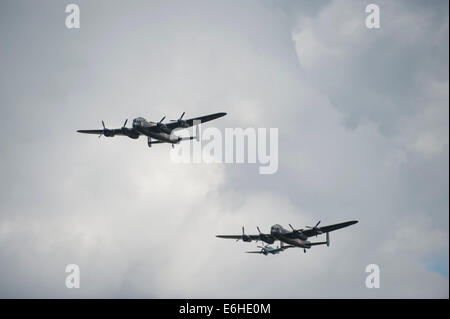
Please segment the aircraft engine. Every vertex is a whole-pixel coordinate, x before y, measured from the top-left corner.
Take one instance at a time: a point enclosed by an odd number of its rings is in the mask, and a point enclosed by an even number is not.
[[[179,127],[184,128],[188,128],[189,126],[186,121],[182,120],[177,120],[177,122],[179,126]]]
[[[183,116],[184,116],[185,112],[183,112],[179,119],[175,120],[171,120],[171,122],[176,122],[178,123],[178,127],[182,128],[186,128],[189,127],[189,126],[186,121],[182,120]]]
[[[165,125],[161,123],[157,123],[158,128],[164,133],[169,134],[171,134],[172,131]]]
[[[251,237],[245,234],[244,227],[242,227],[242,240],[245,242],[250,242],[252,241]]]
[[[294,228],[290,223],[289,225],[294,233],[296,234],[297,238],[301,239],[302,240],[307,240],[308,238],[307,236],[303,234],[302,229],[297,230],[295,229]]]
[[[135,139],[139,138],[139,134],[133,130],[131,129],[126,128],[122,128],[122,130],[123,134],[130,138]]]
[[[106,137],[111,137],[115,136],[115,132],[112,130],[107,129],[105,125],[103,119],[102,121],[103,131],[103,135]],[[100,134],[99,138],[101,136]]]
[[[257,229],[259,233],[259,240],[260,240],[268,244],[273,244],[275,240],[274,239],[272,236],[268,236],[264,234],[262,234],[258,226],[257,225]]]
[[[111,137],[115,136],[115,134],[112,130],[106,129],[103,130],[103,135],[106,137]]]
[[[309,238],[300,232],[297,232],[297,235],[299,239],[303,240],[307,240]]]

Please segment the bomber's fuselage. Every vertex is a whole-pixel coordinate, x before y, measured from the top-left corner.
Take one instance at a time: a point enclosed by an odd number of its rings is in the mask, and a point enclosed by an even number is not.
[[[140,117],[133,120],[133,129],[146,136],[165,142],[174,144],[179,143],[181,139],[177,136],[171,133],[172,131],[164,125],[148,121],[141,117]]]
[[[284,235],[292,232],[285,229],[280,225],[276,224],[271,227],[271,235],[278,240],[287,244],[302,248],[311,248],[310,242],[307,240],[303,240],[299,238],[291,238]]]

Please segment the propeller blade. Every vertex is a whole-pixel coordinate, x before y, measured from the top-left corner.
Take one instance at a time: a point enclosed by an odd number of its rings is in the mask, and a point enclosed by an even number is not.
[[[291,224],[289,224],[289,225],[294,232],[295,230]]]
[[[102,121],[102,125],[104,130],[106,130],[106,129],[103,119]],[[97,137],[99,138],[103,135],[101,134]]]
[[[172,120],[169,121],[176,122],[182,120],[182,119],[185,114],[185,112],[183,112],[179,119],[175,120],[172,119]]]
[[[261,233],[260,228],[258,226],[256,227],[260,235]]]
[[[317,227],[321,222],[320,220],[316,225],[315,227]]]
[[[126,119],[123,125],[123,127],[125,127],[127,123],[128,119]]]
[[[159,121],[159,123],[163,123],[161,122],[167,117],[165,116]]]

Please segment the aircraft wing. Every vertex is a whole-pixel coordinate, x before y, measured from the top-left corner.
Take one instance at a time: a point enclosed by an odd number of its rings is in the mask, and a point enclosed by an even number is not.
[[[77,130],[77,132],[87,134],[101,135],[105,132],[104,131],[103,129],[99,129],[95,130]],[[114,133],[114,135],[120,135],[118,134],[122,133],[120,129],[111,129],[110,131]]]
[[[336,224],[320,227],[317,228],[322,232],[319,232],[315,229],[310,229],[302,230],[302,234],[303,234],[308,237],[310,237],[318,235],[322,233],[322,234],[336,230],[352,225],[357,223],[359,221],[350,221],[346,222]]]
[[[230,239],[238,239],[243,240],[243,235],[217,235],[215,236],[219,238]],[[253,240],[258,240],[260,236],[258,235],[246,235],[246,237],[248,237],[252,239]]]
[[[288,245],[284,245],[286,246],[283,246],[279,248],[274,249],[268,252],[266,252],[272,254],[277,253],[281,251],[283,251],[288,248],[294,248],[297,246]],[[259,251],[248,251],[245,253],[257,253],[261,254],[264,252],[261,250]]]
[[[183,121],[186,123],[187,127],[190,127],[194,125],[194,122],[199,121],[199,124],[207,122],[224,116],[228,113],[222,112],[218,113],[216,113],[204,116],[202,116],[190,119]],[[163,124],[167,127],[172,130],[177,128],[182,127],[179,123],[179,122],[176,121],[171,123]]]
[[[118,129],[107,129],[83,130],[77,130],[77,132],[87,134],[99,135],[112,136],[118,135],[121,136],[132,136],[134,135],[139,136],[140,134],[139,132],[133,129],[127,128],[120,128]]]

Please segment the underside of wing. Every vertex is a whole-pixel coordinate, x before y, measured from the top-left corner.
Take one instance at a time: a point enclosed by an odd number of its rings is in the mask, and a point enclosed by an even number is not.
[[[77,132],[86,134],[103,135],[108,137],[112,137],[116,135],[123,136],[128,136],[133,138],[137,138],[141,134],[137,131],[131,128],[121,128],[119,129],[106,129],[86,130],[77,130]]]
[[[190,127],[194,125],[204,123],[224,116],[228,113],[222,112],[219,113],[211,114],[210,115],[202,116],[190,119],[183,121],[185,125],[185,127]],[[165,126],[172,130],[176,128],[182,127],[179,122],[171,122],[173,123],[169,123],[165,124]]]
[[[283,236],[290,239],[294,239],[298,238],[298,234],[297,236],[296,232],[293,231],[288,233],[283,234]]]
[[[243,239],[243,236],[241,235],[217,235],[215,236],[219,238],[230,239]],[[252,239],[252,240],[256,240],[259,239],[259,235],[246,235],[246,237],[248,237]]]
[[[98,135],[103,134],[103,130],[101,129],[99,130],[77,130],[77,132],[87,134],[93,134]]]
[[[304,230],[301,233],[308,237],[315,236],[320,234],[329,232],[343,228],[350,226],[357,223],[359,221],[347,221],[349,222],[345,222],[327,226],[317,228],[321,231],[317,231],[315,228]]]

